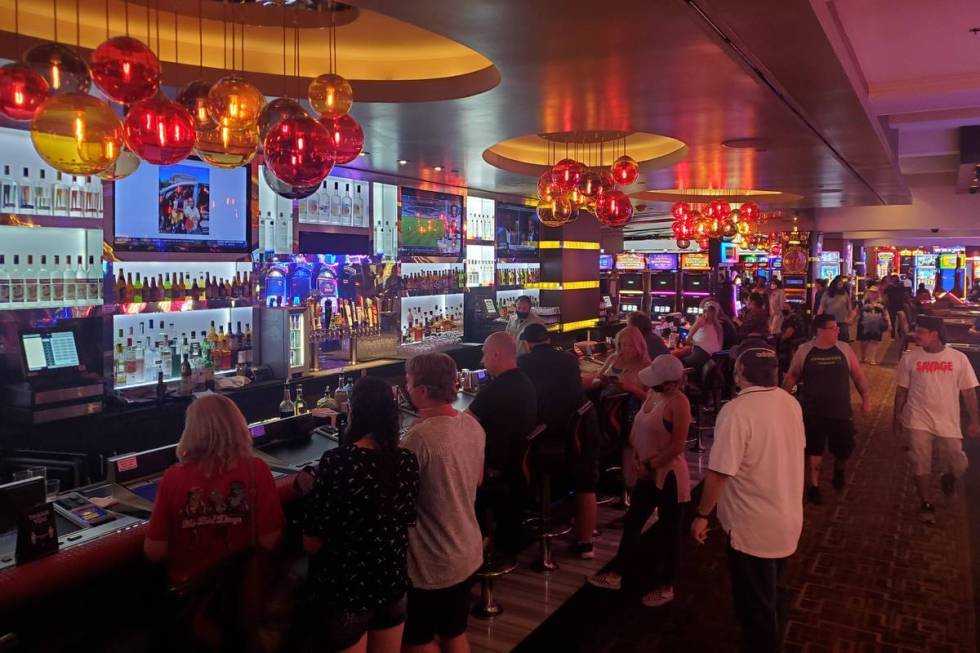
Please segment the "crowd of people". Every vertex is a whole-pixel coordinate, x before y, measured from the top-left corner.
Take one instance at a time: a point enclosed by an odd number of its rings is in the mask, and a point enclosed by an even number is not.
[[[562,476],[575,499],[573,556],[593,559],[601,446],[596,420],[574,421],[584,408],[614,396],[632,406],[622,427],[622,473],[631,497],[615,559],[587,582],[599,588],[635,593],[646,607],[660,607],[674,600],[677,562],[687,521],[694,541],[705,543],[714,511],[724,533],[735,609],[747,651],[781,651],[787,610],[783,575],[802,533],[805,502],[821,504],[820,477],[825,450],[833,455],[833,489],[846,488],[847,462],[857,443],[850,387],[856,387],[864,413],[871,409],[870,387],[861,362],[876,363],[882,335],[914,326],[916,349],[900,358],[893,418],[913,464],[922,522],[933,523],[935,512],[929,493],[933,448],[942,460],[941,491],[951,495],[966,467],[959,413],[961,396],[969,413],[968,435],[980,436],[974,369],[962,353],[945,346],[941,319],[916,315],[905,288],[896,278],[869,289],[859,307],[838,277],[820,294],[810,326],[790,307],[778,282],[752,290],[744,314],[731,319],[711,300],[690,331],[687,347],[670,349],[645,313],[634,313],[615,337],[614,347],[596,376],[583,376],[575,355],[553,348],[547,327],[525,315],[508,331],[493,334],[483,343],[482,362],[492,378],[464,412],[454,408],[459,385],[454,360],[441,352],[418,355],[406,362],[406,391],[419,416],[406,433],[399,430],[399,408],[388,383],[372,376],[358,380],[350,397],[348,426],[339,447],[325,453],[316,469],[298,476],[295,486],[303,496],[300,523],[310,564],[308,582],[315,622],[312,637],[316,651],[466,651],[471,584],[491,542],[496,551],[515,556],[527,543],[522,517],[531,497],[529,465],[549,467]],[[215,395],[198,399],[190,406],[176,464],[162,479],[145,546],[149,559],[166,561],[173,587],[187,586],[210,565],[236,551],[276,549],[284,529],[284,517],[269,467],[253,455],[246,420],[229,399]],[[704,482],[695,493],[684,453],[693,418],[686,387],[693,371],[720,352],[728,352],[737,394],[718,411]],[[658,518],[651,537],[640,536],[654,511]],[[858,350],[851,348],[849,327],[856,323]],[[528,438],[534,433],[535,456],[528,457]],[[696,500],[692,516],[684,506]]]

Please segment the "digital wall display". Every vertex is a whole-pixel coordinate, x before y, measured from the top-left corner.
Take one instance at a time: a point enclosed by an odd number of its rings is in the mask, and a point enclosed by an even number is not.
[[[249,252],[248,168],[222,169],[212,168],[199,161],[186,160],[177,165],[159,166],[144,163],[129,177],[115,183],[115,211],[114,248],[121,251]]]
[[[414,256],[434,256],[459,258],[462,254],[462,230],[463,198],[460,196],[402,187],[399,229],[399,251],[401,255]]]
[[[678,261],[677,255],[672,253],[651,253],[646,256],[647,267],[651,270],[661,270],[672,271],[677,269]]]
[[[621,253],[616,255],[615,266],[617,270],[628,270],[630,271],[643,270],[645,265],[645,258],[643,254],[629,253]]]
[[[682,270],[709,270],[710,268],[709,257],[707,253],[699,252],[695,253],[685,253],[681,254],[681,258],[680,265]]]
[[[536,256],[540,239],[540,225],[534,209],[518,205],[498,204],[496,208],[496,231],[495,236],[497,256],[505,258],[518,258],[528,256]]]
[[[602,271],[609,271],[613,269],[614,263],[614,256],[610,254],[599,254],[599,269]]]
[[[728,242],[722,242],[720,245],[720,263],[725,265],[738,263],[738,254],[737,247],[734,243]]]

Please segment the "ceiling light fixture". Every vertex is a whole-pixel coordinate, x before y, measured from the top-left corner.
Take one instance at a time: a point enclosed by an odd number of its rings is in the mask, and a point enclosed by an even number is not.
[[[437,172],[441,172],[443,169],[443,167],[439,165],[437,165],[433,167],[433,170]]]
[[[403,166],[408,164],[408,160],[403,159],[399,159],[401,160],[398,160],[398,165]]]

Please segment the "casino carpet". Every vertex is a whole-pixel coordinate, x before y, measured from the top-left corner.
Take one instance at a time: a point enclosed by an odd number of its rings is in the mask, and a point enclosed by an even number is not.
[[[962,491],[950,500],[942,497],[936,489],[937,524],[929,527],[918,522],[917,503],[906,456],[891,430],[891,410],[895,386],[893,367],[897,353],[894,347],[884,366],[865,367],[872,386],[873,406],[870,415],[857,414],[858,445],[850,463],[847,489],[838,494],[830,487],[829,458],[822,481],[823,505],[805,507],[804,531],[798,551],[788,564],[787,581],[790,592],[790,617],[785,650],[792,652],[882,651],[975,652],[976,644],[973,567],[971,563],[971,528],[976,531],[973,542],[980,538],[980,519],[967,520],[967,504]],[[619,653],[639,651],[694,651],[707,653],[737,650],[739,633],[733,615],[722,534],[715,529],[704,546],[695,545],[686,533],[672,604],[656,610],[643,607],[637,599],[586,585],[513,650],[519,653],[536,653],[544,651]],[[969,497],[980,500],[980,459],[971,459],[971,471],[966,484]]]

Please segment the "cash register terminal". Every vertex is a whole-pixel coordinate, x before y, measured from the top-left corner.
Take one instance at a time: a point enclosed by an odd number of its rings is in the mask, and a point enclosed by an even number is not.
[[[21,374],[20,380],[3,386],[3,400],[10,408],[12,414],[22,422],[40,423],[101,412],[104,387],[102,378],[88,371],[80,359],[75,332],[70,327],[56,326],[45,328],[24,330],[18,334]]]

